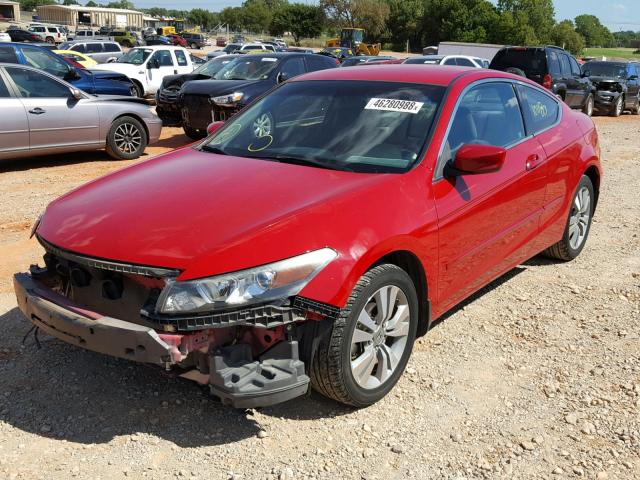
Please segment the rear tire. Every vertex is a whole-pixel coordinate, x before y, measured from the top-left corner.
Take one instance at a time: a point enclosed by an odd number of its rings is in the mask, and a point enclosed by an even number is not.
[[[191,48],[193,49],[197,49],[198,47],[196,43],[191,43]]]
[[[637,115],[640,114],[640,98],[639,96],[636,100],[635,104],[630,110],[633,115]]]
[[[418,300],[415,287],[409,275],[402,269],[392,264],[384,264],[372,268],[359,279],[339,317],[335,320],[330,334],[323,337],[314,356],[310,369],[311,384],[316,391],[339,402],[356,407],[366,407],[382,399],[395,385],[404,371],[411,353],[416,334],[418,321]]]
[[[53,37],[46,37],[45,42],[50,44],[54,44],[55,42]]]
[[[133,88],[135,92],[133,96],[135,96],[139,98],[143,98],[144,96],[144,90],[142,86],[138,83],[135,81],[131,83],[133,83]]]
[[[594,98],[592,94],[591,95],[590,93],[585,102],[583,109],[582,108],[583,113],[590,117],[593,115],[594,107]]]
[[[108,154],[115,159],[132,160],[140,157],[144,151],[148,143],[148,139],[146,131],[143,125],[135,118],[128,116],[124,116],[116,119],[112,124],[107,136],[107,144],[106,149]]]
[[[195,129],[183,125],[183,129],[185,134],[190,138],[197,141],[202,139],[206,137],[206,132],[201,132],[203,131]]]
[[[577,187],[573,197],[565,229],[561,240],[541,253],[546,256],[563,261],[570,261],[576,258],[580,254],[586,243],[592,221],[595,205],[595,197],[593,185],[589,177],[583,175]]]

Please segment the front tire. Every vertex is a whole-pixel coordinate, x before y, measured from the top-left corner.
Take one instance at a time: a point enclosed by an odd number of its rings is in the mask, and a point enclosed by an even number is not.
[[[144,126],[135,118],[128,116],[123,116],[115,120],[112,124],[107,136],[107,153],[112,157],[116,159],[132,160],[140,157],[144,151],[148,143],[148,138]]]
[[[595,197],[593,185],[589,177],[583,175],[574,194],[563,236],[561,240],[544,251],[543,255],[556,259],[564,261],[570,261],[576,258],[580,254],[586,243],[592,221],[595,205]]]
[[[201,130],[194,129],[183,125],[183,130],[186,135],[193,140],[200,140],[206,137],[206,133],[201,131]]]
[[[194,42],[195,43],[191,43],[191,48],[193,49],[197,49],[198,47],[198,45]]]
[[[623,113],[624,107],[624,96],[620,95],[617,99],[615,104],[614,105],[610,115],[613,117],[618,117]]]
[[[323,338],[313,359],[310,371],[312,386],[318,392],[341,403],[357,407],[366,407],[382,399],[395,385],[404,371],[412,350],[418,323],[418,300],[416,290],[412,280],[404,270],[392,264],[384,264],[372,268],[359,279],[338,319],[334,322],[331,333]]]
[[[133,85],[131,90],[132,96],[134,96],[140,98],[144,98],[144,90],[142,86],[134,80]]]

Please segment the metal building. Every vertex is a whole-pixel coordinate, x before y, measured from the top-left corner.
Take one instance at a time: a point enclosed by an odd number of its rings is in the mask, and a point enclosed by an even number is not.
[[[0,22],[18,22],[20,21],[20,5],[18,2],[8,1],[0,1]],[[2,24],[0,23],[0,27]]]
[[[145,15],[139,11],[120,9],[116,9],[97,7],[86,7],[79,5],[42,5],[37,7],[37,12],[40,22],[68,25],[74,27],[81,27],[86,28],[108,26],[116,28],[142,29],[144,25],[143,16]]]

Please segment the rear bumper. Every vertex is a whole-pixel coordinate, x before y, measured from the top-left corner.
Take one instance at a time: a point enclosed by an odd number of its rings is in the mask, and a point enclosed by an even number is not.
[[[158,121],[147,121],[147,127],[149,131],[149,144],[156,143],[159,139],[161,134],[163,123],[161,119],[156,120]]]
[[[120,358],[165,366],[173,363],[171,347],[159,337],[157,332],[148,327],[108,317],[90,318],[74,311],[68,307],[54,302],[55,294],[38,285],[28,274],[20,273],[14,275],[14,286],[19,308],[29,321],[47,333],[63,341],[85,349]]]

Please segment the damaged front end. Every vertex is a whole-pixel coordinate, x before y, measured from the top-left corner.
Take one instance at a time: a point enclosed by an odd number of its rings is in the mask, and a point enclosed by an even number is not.
[[[614,112],[618,98],[626,92],[626,87],[624,83],[617,80],[605,78],[595,78],[592,82],[596,90],[594,98],[594,107],[597,112],[600,113],[610,114]]]
[[[309,378],[305,371],[305,365],[309,366],[320,337],[329,331],[333,320],[341,312],[338,308],[306,299],[295,294],[283,297],[254,293],[253,301],[227,305],[225,297],[215,298],[216,305],[225,304],[223,309],[209,309],[201,304],[183,313],[174,304],[187,301],[181,290],[172,305],[166,302],[172,286],[186,284],[174,281],[180,271],[103,260],[76,254],[59,248],[38,237],[46,251],[44,268],[32,266],[29,272],[14,275],[14,286],[20,309],[33,324],[58,339],[86,349],[121,358],[159,365],[184,377],[210,386],[211,392],[224,402],[237,408],[247,408],[272,405],[304,394],[309,389]],[[296,291],[275,284],[274,293]],[[212,294],[198,286],[194,291],[206,298]],[[233,300],[238,291],[230,291],[228,297]],[[293,268],[285,271],[291,278]]]

